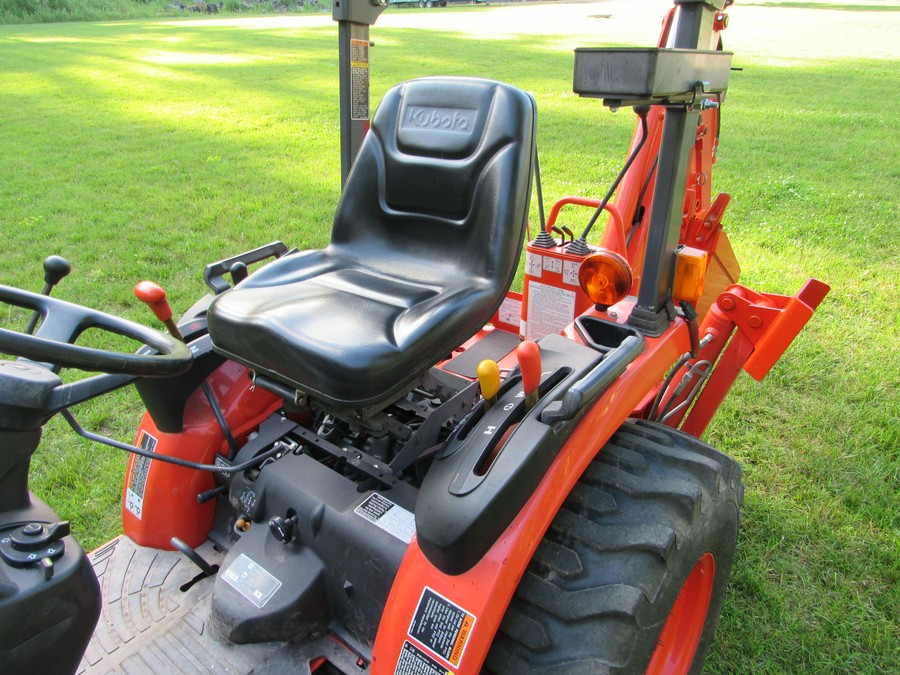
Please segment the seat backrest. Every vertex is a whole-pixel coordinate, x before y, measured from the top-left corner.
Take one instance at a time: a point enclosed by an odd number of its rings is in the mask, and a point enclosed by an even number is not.
[[[501,301],[514,275],[519,260],[527,216],[533,165],[536,109],[532,97],[506,84],[481,79],[440,77],[416,80],[397,85],[386,94],[373,117],[372,125],[350,173],[333,223],[332,246],[347,250],[356,260],[365,255],[365,264],[398,275],[398,265],[407,271],[401,274],[420,281],[457,274],[498,284]]]

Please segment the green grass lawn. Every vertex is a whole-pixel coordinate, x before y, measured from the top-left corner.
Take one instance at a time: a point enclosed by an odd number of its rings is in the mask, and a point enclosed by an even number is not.
[[[19,24],[76,21],[126,20],[131,19],[203,15],[248,12],[255,14],[329,12],[332,4],[321,0],[286,0],[282,2],[274,0],[220,0],[208,3],[201,0],[0,0],[0,24]],[[216,9],[207,9],[207,5],[216,5]],[[198,12],[191,12],[192,7],[197,8]]]
[[[742,282],[759,291],[793,294],[808,276],[820,277],[834,288],[813,320],[761,385],[743,376],[707,434],[707,440],[742,461],[747,488],[738,558],[708,671],[716,673],[900,673],[900,532],[898,402],[900,320],[896,307],[900,238],[897,233],[898,193],[897,107],[900,102],[900,72],[895,61],[847,60],[773,66],[738,58],[725,110],[715,188],[734,195],[726,224],[744,271]],[[339,192],[336,29],[217,27],[188,22],[131,22],[0,27],[0,282],[38,290],[42,284],[41,260],[51,252],[69,257],[75,269],[56,295],[152,324],[151,316],[130,294],[135,281],[151,277],[166,286],[175,311],[185,310],[204,290],[201,274],[206,263],[276,239],[301,248],[324,245]],[[557,50],[557,38],[481,42],[424,30],[373,30],[373,102],[396,81],[428,74],[468,74],[507,80],[535,94],[541,115],[539,137],[547,201],[571,194],[601,196],[623,160],[633,119],[571,94],[572,53]],[[53,420],[33,464],[33,489],[68,519],[88,548],[116,534],[124,454],[75,439],[60,420]],[[141,410],[134,394],[122,392],[76,411],[85,426],[130,441]],[[3,312],[0,322],[25,322],[21,315]]]

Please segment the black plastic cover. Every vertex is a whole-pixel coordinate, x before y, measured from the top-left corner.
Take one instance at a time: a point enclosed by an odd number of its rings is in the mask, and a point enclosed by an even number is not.
[[[75,673],[100,614],[100,587],[82,547],[70,536],[65,536],[64,552],[49,565],[38,561],[27,567],[12,566],[0,560],[0,670],[5,673]],[[58,521],[56,514],[32,494],[27,508],[0,512],[0,538],[6,538],[25,523],[49,524]]]
[[[727,90],[733,53],[713,50],[646,48],[582,48],[575,50],[575,58],[573,90],[581,96],[605,98],[608,104],[624,105],[677,103],[691,100],[699,84],[705,93],[718,93]]]
[[[194,356],[192,367],[188,372],[177,377],[162,379],[143,379],[135,381],[135,386],[148,412],[159,430],[166,433],[179,433],[183,431],[183,422],[187,401],[201,385],[224,361],[221,356],[212,351],[212,345],[208,336],[202,336],[189,345]]]
[[[460,425],[430,469],[421,487],[416,507],[416,528],[419,545],[430,561],[446,574],[461,574],[478,562],[512,521],[530,497],[590,402],[585,400],[585,407],[570,419],[554,424],[541,422],[541,413],[598,364],[603,356],[600,352],[557,335],[549,335],[540,341],[542,364],[542,382],[553,387],[547,391],[542,385],[540,402],[524,417],[524,398],[520,383],[504,389],[496,404],[487,412],[480,406]],[[489,459],[496,446],[505,442],[495,459]],[[504,441],[503,436],[512,427],[513,433]]]
[[[380,620],[394,578],[412,537],[412,511],[416,496],[414,488],[402,482],[389,490],[361,492],[357,484],[307,455],[289,453],[263,468],[254,482],[241,473],[231,485],[230,501],[253,521],[253,525],[232,546],[215,581],[212,603],[212,620],[220,635],[240,644],[276,640],[301,641],[330,629],[347,645],[371,653]],[[272,516],[297,519],[291,542],[284,544],[273,537],[266,523]],[[247,598],[250,590],[232,582],[252,565],[258,574],[251,588],[264,596],[255,602]],[[390,512],[395,525],[409,519],[408,529],[379,526],[377,516]],[[396,517],[401,510],[406,518]]]

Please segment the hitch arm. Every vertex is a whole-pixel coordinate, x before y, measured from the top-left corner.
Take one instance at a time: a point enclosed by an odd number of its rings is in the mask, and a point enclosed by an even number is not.
[[[830,289],[828,285],[815,279],[809,279],[795,296],[786,296],[758,293],[739,285],[730,286],[710,309],[701,326],[701,336],[711,332],[715,337],[701,352],[699,358],[715,363],[715,369],[681,427],[686,432],[697,437],[701,436],[742,369],[759,381],[764,378],[809,320]]]

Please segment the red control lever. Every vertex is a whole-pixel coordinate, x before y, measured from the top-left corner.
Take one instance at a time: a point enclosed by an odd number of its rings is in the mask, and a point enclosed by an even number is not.
[[[134,294],[141,301],[148,305],[159,320],[163,322],[172,336],[179,340],[183,340],[183,336],[172,318],[173,313],[167,299],[164,289],[160,286],[152,281],[145,280],[137,283],[134,288]]]
[[[516,351],[521,373],[526,402],[526,408],[530,410],[538,402],[538,389],[540,384],[542,368],[541,363],[540,348],[534,341],[526,340],[519,344]]]

